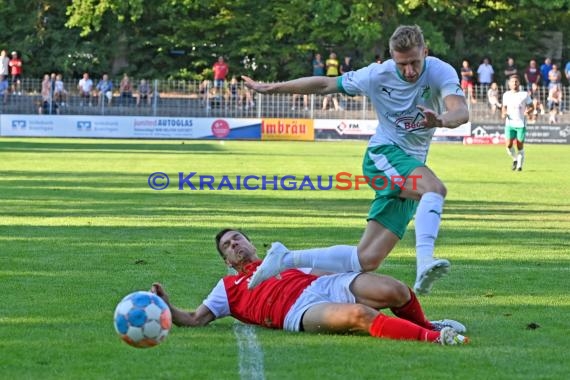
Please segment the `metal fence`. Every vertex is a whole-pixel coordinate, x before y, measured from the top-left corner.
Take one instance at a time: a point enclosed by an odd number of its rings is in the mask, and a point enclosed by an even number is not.
[[[228,83],[220,90],[199,82],[155,80],[150,81],[152,94],[146,98],[139,97],[138,86],[134,84],[132,93],[120,94],[119,83],[114,83],[113,95],[110,102],[95,91],[87,98],[81,97],[77,88],[78,80],[64,80],[65,95],[61,96],[51,93],[47,99],[43,99],[41,93],[41,79],[23,78],[19,91],[11,91],[4,102],[0,103],[0,113],[13,114],[55,113],[73,115],[146,116],[200,117],[271,118],[351,119],[362,120],[376,119],[376,115],[368,98],[359,96],[353,97],[337,94],[328,96],[314,95],[265,95],[254,93],[244,87],[242,82],[230,87]],[[474,92],[475,99],[468,102],[473,123],[501,123],[500,111],[493,112],[488,103],[485,89],[476,85]],[[570,124],[570,115],[562,108],[556,119],[556,124]],[[538,114],[536,123],[549,123],[548,109],[544,115]],[[539,95],[546,109],[547,89],[542,88]],[[570,87],[563,87],[563,99],[570,97]],[[499,86],[500,95],[505,90],[504,86]],[[137,80],[130,81],[136,84]]]

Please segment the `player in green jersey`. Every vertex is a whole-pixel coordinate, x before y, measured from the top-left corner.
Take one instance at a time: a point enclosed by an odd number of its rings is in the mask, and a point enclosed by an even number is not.
[[[436,280],[450,271],[450,261],[434,258],[434,248],[439,229],[444,200],[447,191],[443,183],[425,164],[427,154],[435,128],[455,128],[467,122],[470,116],[458,76],[452,66],[434,57],[429,57],[421,29],[417,25],[397,27],[389,42],[392,59],[335,77],[306,77],[279,83],[261,83],[244,76],[245,85],[258,92],[266,94],[285,93],[310,94],[326,94],[341,92],[351,96],[362,94],[369,97],[376,111],[379,122],[375,135],[370,139],[363,161],[364,174],[369,178],[404,178],[385,187],[382,183],[369,183],[376,193],[370,208],[365,231],[357,247],[343,246],[292,252],[277,243],[252,278],[249,287],[254,287],[262,281],[291,267],[309,267],[336,272],[376,270],[403,235],[409,222],[415,216],[417,271],[414,289],[419,294],[428,294]]]

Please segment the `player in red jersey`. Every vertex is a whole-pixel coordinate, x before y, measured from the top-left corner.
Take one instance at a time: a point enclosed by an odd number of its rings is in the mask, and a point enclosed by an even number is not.
[[[357,272],[333,274],[317,273],[310,269],[290,269],[281,273],[281,279],[270,278],[251,290],[247,286],[249,279],[261,261],[257,255],[256,248],[244,233],[234,229],[225,229],[216,235],[216,247],[227,265],[237,271],[237,275],[229,275],[222,278],[201,305],[193,312],[184,311],[172,305],[168,295],[160,283],[153,283],[151,290],[162,298],[170,306],[174,324],[189,327],[204,326],[219,318],[231,316],[243,322],[276,329],[295,331],[343,333],[366,333],[375,337],[393,339],[426,341],[449,345],[466,344],[469,338],[459,334],[465,332],[465,326],[453,320],[429,321],[424,314],[420,304],[413,291],[401,282],[389,276]],[[387,316],[378,310],[389,307],[396,317]]]

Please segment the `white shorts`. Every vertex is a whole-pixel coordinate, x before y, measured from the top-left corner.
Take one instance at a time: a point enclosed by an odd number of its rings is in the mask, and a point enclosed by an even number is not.
[[[347,303],[354,304],[356,300],[350,289],[350,285],[361,272],[352,272],[322,276],[318,278],[302,292],[285,317],[283,329],[287,331],[300,331],[303,314],[311,307],[318,304],[327,303]]]

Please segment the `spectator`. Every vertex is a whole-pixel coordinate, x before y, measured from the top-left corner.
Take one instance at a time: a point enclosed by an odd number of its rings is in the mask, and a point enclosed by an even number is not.
[[[23,64],[16,51],[11,52],[12,58],[9,62],[10,69],[11,71],[13,90],[17,95],[22,95],[21,88],[21,78],[23,70]]]
[[[380,64],[382,63],[382,59],[380,55],[376,54],[375,57],[374,62]]]
[[[322,60],[321,54],[317,53],[316,53],[314,58],[312,62],[313,70],[313,76],[324,76],[325,74],[325,66]]]
[[[548,76],[550,71],[552,68],[552,63],[550,58],[546,57],[544,62],[540,67],[541,77],[543,82],[543,86],[547,88],[549,87],[549,85],[550,81]]]
[[[526,69],[524,75],[525,81],[527,85],[527,89],[531,89],[533,83],[540,85],[541,81],[541,75],[540,71],[537,66],[537,63],[535,59],[531,59],[529,63],[529,65]]]
[[[487,93],[489,86],[493,81],[494,74],[494,70],[488,58],[484,58],[482,63],[480,65],[477,70],[478,77],[478,81],[481,88],[480,87],[481,94]]]
[[[226,102],[230,104],[230,105],[234,105],[241,109],[243,104],[245,104],[245,109],[253,108],[254,104],[250,90],[240,84],[236,76],[232,76],[227,88],[226,95]]]
[[[49,74],[45,74],[41,84],[41,96],[42,98],[41,103],[38,109],[38,114],[59,114],[59,108],[57,104],[54,100],[52,96],[52,82],[51,78]]]
[[[557,64],[553,64],[551,69],[548,74],[549,84],[549,89],[555,86],[560,87],[561,87],[562,83],[561,84],[562,78],[562,74],[560,70],[559,69]]]
[[[226,94],[226,100],[230,105],[234,105],[241,110],[243,104],[245,103],[245,109],[253,108],[254,103],[252,99],[251,94],[248,89],[243,86],[241,86],[236,76],[232,76],[231,80],[230,80]]]
[[[326,76],[331,77],[335,77],[339,76],[339,72],[340,68],[339,66],[339,62],[335,53],[331,52],[328,59],[327,59],[325,63],[326,71]]]
[[[7,102],[8,97],[9,93],[9,83],[7,77],[7,76],[0,74],[0,96],[2,99],[3,104],[6,104]]]
[[[61,74],[57,74],[55,78],[54,89],[54,97],[57,103],[58,103],[62,106],[66,105],[67,96],[68,94],[64,87],[64,83],[62,79],[62,75]]]
[[[303,102],[303,107],[304,111],[308,111],[309,110],[308,105],[309,107],[309,99],[307,94],[302,94],[304,95],[298,94],[293,94],[292,97],[292,105],[291,109],[292,111],[296,110],[296,107],[297,99],[302,96]]]
[[[138,94],[136,100],[136,105],[139,106],[144,99],[149,106],[151,103],[151,95],[152,97],[150,86],[146,79],[141,79],[141,80],[138,87]]]
[[[346,56],[345,55],[344,60],[340,67],[340,74],[343,74],[348,72],[353,71],[352,60],[350,56]]]
[[[44,100],[38,109],[38,113],[41,115],[42,114],[46,114],[51,115],[56,114],[60,114],[59,106],[58,105],[55,101],[51,102],[46,100]]]
[[[549,90],[553,87],[557,87],[561,90],[560,91],[562,95],[562,73],[559,69],[557,64],[553,64],[551,69],[549,73]],[[564,110],[564,106],[563,102],[560,102],[559,106],[558,113],[562,114]]]
[[[57,103],[56,102],[42,101],[42,103],[38,109],[38,113],[41,115],[42,114],[47,114],[49,115],[58,114],[59,116],[60,112],[59,107]]]
[[[561,106],[563,101],[561,88],[558,86],[552,86],[549,90],[547,101],[547,105],[550,113],[549,124],[553,124],[557,122],[556,115],[560,113]]]
[[[45,74],[42,81],[41,86],[41,94],[42,100],[43,102],[47,101],[51,101],[51,85],[50,76],[49,74]]]
[[[340,66],[340,73],[341,75],[354,70],[352,63],[352,58],[349,56],[345,56],[343,62]],[[342,103],[340,108],[349,108],[351,107],[350,100],[348,100],[345,96],[341,94],[340,97],[341,103]]]
[[[10,74],[10,68],[9,63],[10,59],[7,55],[7,54],[6,50],[2,50],[0,53],[0,75],[5,76],[3,77],[7,79]]]
[[[518,70],[515,63],[514,59],[510,56],[507,60],[506,66],[504,71],[505,79],[505,88],[508,89],[509,87],[509,79],[511,75],[516,75],[518,74]]]
[[[204,79],[200,84],[198,90],[201,101],[201,105],[208,108],[209,106],[208,102],[211,96],[210,91],[211,93],[212,84],[210,80]]]
[[[500,101],[499,102],[500,96],[499,89],[497,83],[493,82],[487,92],[487,96],[489,105],[491,109],[492,115],[494,115],[498,109],[501,109],[502,105]]]
[[[222,56],[219,56],[217,62],[213,65],[214,81],[214,90],[216,94],[221,93],[221,89],[223,89],[225,83],[226,77],[229,71],[229,67]]]
[[[82,79],[78,82],[78,89],[81,100],[81,101],[80,105],[84,105],[83,101],[84,101],[90,106],[92,105],[91,100],[91,94],[93,90],[93,82],[90,78],[88,73],[86,71],[83,75]]]
[[[123,77],[121,80],[119,89],[121,102],[126,105],[130,104],[133,96],[132,89],[132,85],[129,77],[127,73],[124,73]]]
[[[236,105],[239,97],[239,90],[237,78],[234,74],[231,78],[226,90],[226,102],[231,104]]]
[[[255,106],[252,93],[250,89],[242,85],[241,87],[240,96],[240,100],[245,103],[244,110],[253,109]]]
[[[105,97],[107,100],[107,105],[110,106],[113,98],[113,83],[109,79],[108,74],[103,74],[102,79],[98,83],[96,87],[98,94],[99,104],[103,104]]]
[[[325,76],[325,65],[322,60],[322,57],[320,53],[316,53],[312,61],[312,76]],[[295,111],[297,103],[297,99],[301,96],[303,97],[303,109],[308,112],[309,108],[309,99],[308,95],[304,94],[305,95],[297,94],[292,94],[292,105],[291,110]]]
[[[568,80],[570,86],[570,60],[566,63],[565,70],[565,75],[567,80]]]
[[[463,60],[461,70],[461,87],[467,97],[472,103],[476,103],[476,98],[473,92],[474,86],[474,74],[472,69],[468,60]]]
[[[540,90],[539,86],[536,82],[531,84],[531,88],[528,92],[530,97],[532,100],[533,108],[533,112],[528,115],[529,122],[536,122],[537,118],[538,118],[538,114],[543,115],[545,114],[545,108],[540,96]]]
[[[339,77],[339,62],[335,53],[331,52],[328,59],[327,59],[325,64],[326,66],[326,77]],[[322,110],[327,110],[328,103],[332,100],[333,106],[334,104],[334,109],[338,111],[343,109],[339,105],[339,104],[336,92],[335,94],[329,94],[324,97],[323,102]]]

